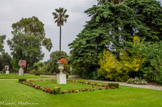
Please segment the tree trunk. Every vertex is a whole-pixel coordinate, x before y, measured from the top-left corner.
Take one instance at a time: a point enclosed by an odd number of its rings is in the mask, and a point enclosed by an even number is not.
[[[60,27],[60,38],[59,42],[60,40],[59,45],[59,51],[61,51],[61,25]]]

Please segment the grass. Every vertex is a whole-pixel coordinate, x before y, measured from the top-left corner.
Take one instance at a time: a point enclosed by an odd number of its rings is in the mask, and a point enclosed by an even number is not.
[[[0,79],[15,79],[28,78],[46,78],[48,77],[40,76],[36,76],[32,74],[24,74],[24,76],[20,76],[17,74],[0,74]]]
[[[37,85],[38,86],[44,87],[52,89],[55,87],[61,87],[61,91],[64,91],[77,90],[79,89],[82,90],[86,88],[91,89],[92,87],[92,85],[84,84],[76,82],[77,83],[67,81],[67,84],[57,84],[57,83],[56,79],[55,81],[40,81],[32,82],[32,83]],[[94,89],[98,90],[96,89],[101,88],[103,87],[94,86]]]
[[[16,106],[17,107],[21,107],[24,105],[20,102],[26,103],[26,107],[32,106],[31,105],[31,103],[35,103],[34,107],[54,107],[104,107],[110,107],[108,106],[115,107],[162,107],[162,101],[161,103],[162,95],[162,91],[152,90],[148,89],[136,88],[132,87],[122,86],[121,85],[119,89],[114,89],[97,91],[91,92],[91,91],[76,93],[67,94],[53,95],[46,93],[23,84],[19,84],[17,80],[0,80],[0,106],[3,107],[4,102],[6,105],[8,102],[13,103],[12,107]]]

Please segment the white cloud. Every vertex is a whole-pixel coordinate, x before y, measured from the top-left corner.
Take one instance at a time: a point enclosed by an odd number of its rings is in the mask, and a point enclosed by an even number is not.
[[[34,16],[38,17],[43,23],[44,23],[45,27],[46,36],[52,39],[53,45],[51,52],[58,50],[59,33],[59,29],[54,22],[53,18],[52,13],[56,8],[62,7],[66,9],[67,9],[67,14],[69,14],[69,17],[67,23],[61,28],[63,28],[62,37],[62,50],[68,52],[69,54],[69,49],[68,44],[72,42],[76,37],[77,34],[82,30],[86,20],[88,20],[88,17],[83,12],[87,9],[91,7],[98,2],[96,1],[98,0],[1,0],[0,3],[0,35],[5,34],[7,35],[7,38],[11,38],[12,37],[11,32],[12,28],[11,27],[12,24],[20,20],[22,17],[26,18]],[[48,60],[49,58],[50,53],[46,51],[43,47],[43,52],[45,53],[45,57],[44,60]],[[6,42],[5,45],[5,49],[8,53],[9,51],[9,47],[8,49]]]

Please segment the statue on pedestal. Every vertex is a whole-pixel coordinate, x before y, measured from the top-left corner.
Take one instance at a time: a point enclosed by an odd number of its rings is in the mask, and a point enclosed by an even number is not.
[[[6,72],[6,74],[9,74],[9,66],[7,65],[5,66]]]

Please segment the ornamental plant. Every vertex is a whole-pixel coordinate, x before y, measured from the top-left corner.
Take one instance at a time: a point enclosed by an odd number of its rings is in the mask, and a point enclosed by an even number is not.
[[[69,90],[68,93],[72,93],[72,90]]]
[[[100,86],[105,87],[105,85],[103,84]]]
[[[119,83],[108,83],[108,87],[112,88],[110,87],[114,86],[115,88],[119,88]]]
[[[88,91],[88,88],[85,88],[85,91]]]
[[[26,66],[26,61],[24,60],[19,60],[18,66],[19,65],[21,67],[25,68]]]
[[[65,91],[61,91],[61,94],[65,94],[67,92]]]
[[[102,90],[102,88],[98,88],[98,90]]]
[[[133,58],[133,56],[129,56],[127,52],[125,50],[121,50],[120,53],[120,60],[117,59],[115,55],[114,55],[109,51],[104,50],[102,57],[101,57],[99,62],[100,68],[99,70],[98,68],[98,72],[97,70],[99,76],[103,76],[107,79],[118,81],[126,81],[128,77],[128,73],[134,72],[138,72],[139,70],[142,66],[145,60],[145,58],[144,58],[139,54],[135,54]]]
[[[64,65],[64,71],[65,69],[67,76],[70,72],[70,68],[68,64],[68,61],[64,58],[61,59],[56,62],[62,62]]]
[[[68,64],[68,61],[64,58],[61,59],[57,61],[60,62],[62,62],[66,64]]]
[[[35,85],[37,84],[33,84],[33,87],[37,86]]]
[[[51,91],[50,90],[52,89],[48,88],[44,91],[47,93]]]
[[[107,90],[108,88],[108,86],[104,88]]]
[[[60,93],[60,89],[62,88],[59,87],[54,87],[53,92],[54,90],[54,94],[59,94]]]
[[[111,86],[111,89],[115,89],[116,87],[115,86]]]
[[[44,87],[43,86],[42,91],[44,91],[48,88]]]
[[[71,90],[72,93],[76,91],[75,90]]]
[[[49,93],[52,94],[53,94],[53,90],[49,90]]]

